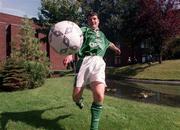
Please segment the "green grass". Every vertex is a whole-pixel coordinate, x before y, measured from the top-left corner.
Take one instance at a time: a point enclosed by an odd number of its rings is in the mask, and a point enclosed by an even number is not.
[[[86,89],[84,93],[85,101],[85,108],[82,110],[78,109],[72,101],[71,96],[72,91],[73,77],[69,76],[70,77],[65,77],[48,79],[45,85],[39,88],[28,90],[13,92],[9,93],[5,92],[0,92],[0,130],[60,130],[89,130],[90,120],[90,108],[92,100],[92,96],[90,91]],[[180,130],[180,109],[176,107],[160,106],[161,105],[148,104],[129,100],[106,96],[103,109],[102,117],[100,123],[100,130]]]
[[[156,63],[150,64],[152,65],[146,64],[139,64],[131,65],[123,67],[115,68],[108,68],[107,70],[107,74],[111,76],[126,76],[134,78],[145,79],[151,79],[168,80],[180,80],[180,60],[170,60],[168,61],[163,61],[163,63],[162,64]]]

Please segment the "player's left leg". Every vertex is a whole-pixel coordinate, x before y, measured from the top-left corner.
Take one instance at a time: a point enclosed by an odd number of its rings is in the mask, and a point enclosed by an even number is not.
[[[102,109],[102,107],[104,99],[105,86],[104,83],[98,82],[96,81],[91,83],[91,88],[93,95],[93,102],[91,108],[91,123],[90,130],[98,130],[99,122]]]

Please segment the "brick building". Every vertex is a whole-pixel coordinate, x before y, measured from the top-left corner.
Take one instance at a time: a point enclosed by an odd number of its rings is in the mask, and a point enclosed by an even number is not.
[[[22,17],[15,16],[7,14],[1,13],[0,14],[0,61],[2,61],[4,60],[10,55],[11,51],[11,42],[14,41],[18,41],[18,36],[17,36],[20,30],[20,27],[22,23]],[[51,63],[51,68],[49,69],[56,70],[62,70],[66,69],[63,64],[62,61],[64,57],[65,56],[60,55],[57,53],[50,47],[48,43],[45,43],[41,42],[41,46],[42,50],[46,51]],[[36,35],[37,38],[42,39],[40,38],[46,37],[42,34],[37,32]],[[38,30],[38,26],[34,25],[35,29]]]

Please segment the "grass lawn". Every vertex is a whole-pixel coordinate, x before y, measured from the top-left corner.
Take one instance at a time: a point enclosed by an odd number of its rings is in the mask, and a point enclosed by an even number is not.
[[[90,91],[86,89],[84,94],[85,100],[85,108],[82,110],[78,109],[72,101],[71,98],[73,80],[73,76],[64,76],[66,77],[48,79],[44,86],[36,89],[13,92],[9,93],[5,92],[0,92],[0,130],[89,130],[90,120],[90,108],[92,100]],[[100,123],[100,130],[180,130],[180,109],[177,107],[159,106],[161,105],[148,104],[129,100],[106,96],[103,109],[102,117]]]
[[[145,79],[151,79],[168,80],[180,80],[180,60],[169,60],[167,61],[163,61],[162,64],[157,63],[157,62],[150,65],[148,64],[139,64],[131,65],[123,67],[115,68],[108,68],[106,73],[112,76],[114,75],[119,76],[126,76],[134,78]]]

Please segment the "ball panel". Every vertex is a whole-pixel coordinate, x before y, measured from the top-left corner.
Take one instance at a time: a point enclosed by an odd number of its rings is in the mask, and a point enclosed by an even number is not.
[[[56,35],[54,35],[52,31],[50,31],[48,39],[49,39],[49,42],[53,49],[55,49],[57,52],[56,48],[60,48],[59,40]]]
[[[66,46],[68,48],[70,43],[69,39],[67,38],[69,37],[64,36],[63,41],[63,42]]]
[[[72,33],[73,27],[67,27],[65,31],[65,34]]]

